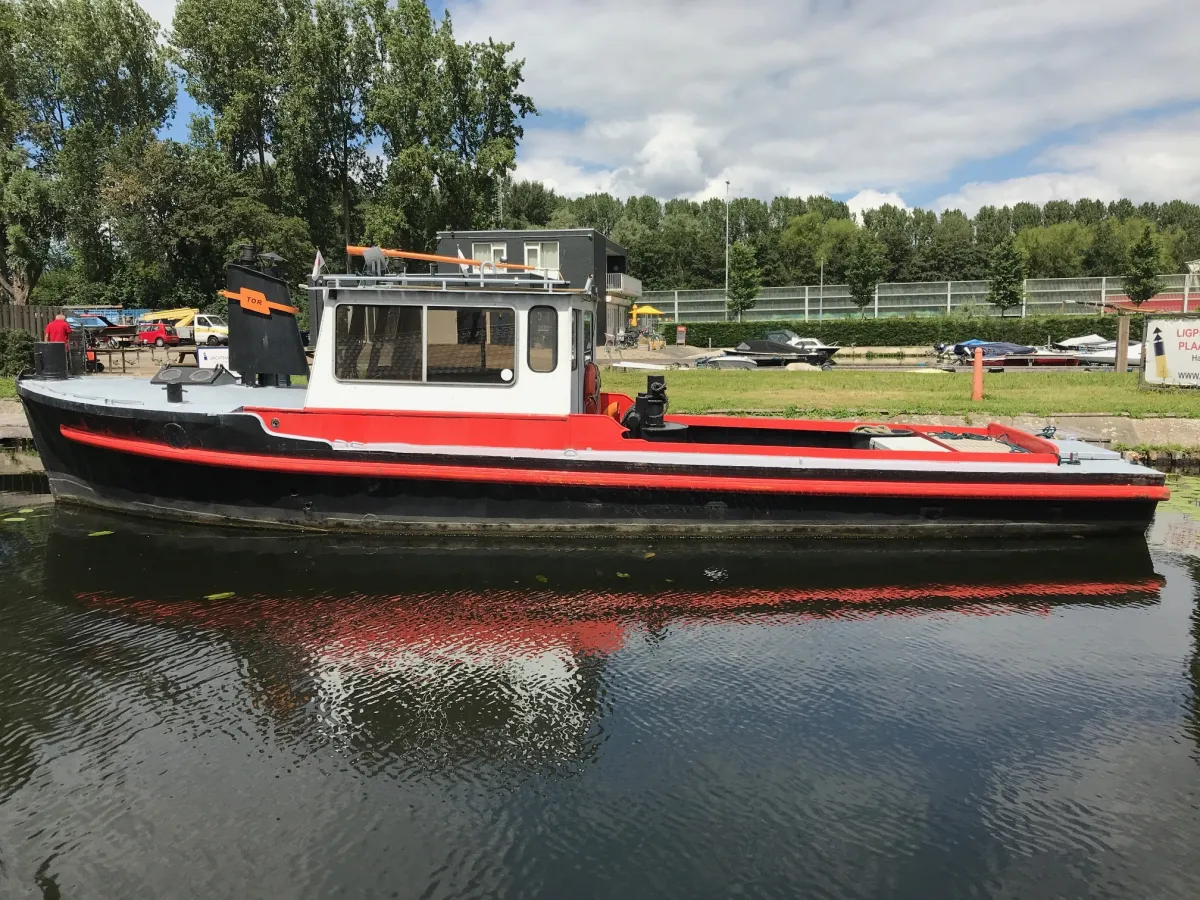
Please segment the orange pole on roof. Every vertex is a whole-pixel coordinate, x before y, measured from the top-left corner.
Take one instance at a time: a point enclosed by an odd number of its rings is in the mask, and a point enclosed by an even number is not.
[[[982,401],[983,397],[983,352],[981,347],[976,347],[974,354],[973,372],[972,393],[972,401]]]
[[[507,269],[529,271],[536,271],[536,267],[516,264],[483,262],[479,260],[400,250],[380,248],[385,257],[417,260],[460,265],[479,266],[488,265]],[[362,246],[348,245],[346,249],[347,254],[353,256],[362,256],[367,248]]]

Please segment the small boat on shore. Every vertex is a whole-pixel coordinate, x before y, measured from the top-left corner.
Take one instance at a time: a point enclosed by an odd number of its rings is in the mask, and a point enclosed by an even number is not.
[[[762,339],[741,342],[734,348],[726,351],[727,355],[755,361],[756,366],[784,366],[796,362],[822,367],[833,366],[832,358],[841,348],[835,345],[827,345],[814,338],[805,338],[788,329],[767,332]]]
[[[653,373],[637,398],[602,390],[596,358],[596,295],[518,266],[502,273],[388,274],[386,258],[414,258],[460,265],[462,260],[374,248],[362,273],[313,275],[307,293],[316,350],[309,370],[287,283],[249,258],[229,267],[230,371],[166,367],[150,379],[114,376],[65,378],[59,369],[19,379],[18,390],[56,500],[192,521],[310,529],[503,533],[532,531],[551,536],[652,535],[779,537],[796,535],[921,534],[968,536],[1142,532],[1168,491],[1162,474],[1081,442],[1037,436],[1001,425],[959,427],[669,414],[666,376]]]
[[[971,340],[954,344],[951,348],[943,345],[936,349],[941,353],[951,350],[961,365],[972,365],[976,347],[983,351],[983,363],[990,367],[1020,368],[1025,367],[1075,367],[1081,364],[1080,354],[1055,347],[1043,348],[1016,344],[1008,342],[988,342],[976,340]]]

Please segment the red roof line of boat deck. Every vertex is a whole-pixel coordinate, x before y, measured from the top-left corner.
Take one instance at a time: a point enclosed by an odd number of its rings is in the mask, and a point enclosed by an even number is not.
[[[243,411],[258,418],[269,433],[285,436],[350,443],[430,445],[542,450],[603,449],[627,452],[639,447],[658,452],[784,456],[802,455],[825,458],[874,458],[894,460],[929,460],[932,454],[923,451],[859,450],[812,447],[658,442],[631,444],[622,425],[611,417],[592,414],[546,415],[316,409],[276,409],[246,406]],[[922,435],[936,435],[948,431],[1004,439],[1030,452],[1007,454],[1003,461],[1021,464],[1055,464],[1060,460],[1056,446],[1044,439],[994,423],[984,427],[904,426]],[[816,431],[846,433],[858,426],[871,423],[829,420],[752,419],[722,416],[671,415],[669,421],[683,424],[805,432]],[[958,451],[945,457],[945,462],[996,462],[996,454]]]

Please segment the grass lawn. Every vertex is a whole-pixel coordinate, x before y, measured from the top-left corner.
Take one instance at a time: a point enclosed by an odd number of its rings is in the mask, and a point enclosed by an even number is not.
[[[791,416],[864,417],[911,415],[1000,415],[1078,413],[1125,414],[1136,417],[1163,415],[1200,417],[1200,393],[1180,389],[1140,390],[1137,374],[1066,372],[985,374],[983,402],[971,403],[971,370],[953,374],[874,371],[813,372],[684,370],[666,372],[671,411],[679,413],[701,413],[713,410],[774,413]],[[645,388],[647,372],[603,372],[603,388],[632,395]]]
[[[985,375],[984,400],[978,404],[970,402],[971,378],[969,370],[953,374],[927,374],[885,371],[799,372],[684,370],[666,373],[672,412],[699,413],[715,410],[772,413],[792,416],[865,417],[912,415],[1001,415],[1074,413],[1123,414],[1138,417],[1169,415],[1200,418],[1200,393],[1182,389],[1140,390],[1137,374],[1064,372],[1044,373],[1010,373]],[[604,372],[604,388],[633,395],[645,388],[647,372]],[[15,379],[0,377],[0,399],[15,397]]]

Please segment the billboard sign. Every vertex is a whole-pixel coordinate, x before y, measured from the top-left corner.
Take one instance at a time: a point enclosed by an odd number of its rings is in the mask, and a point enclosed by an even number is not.
[[[1145,322],[1143,342],[1143,378],[1147,384],[1200,387],[1200,318],[1158,318],[1148,317]]]

